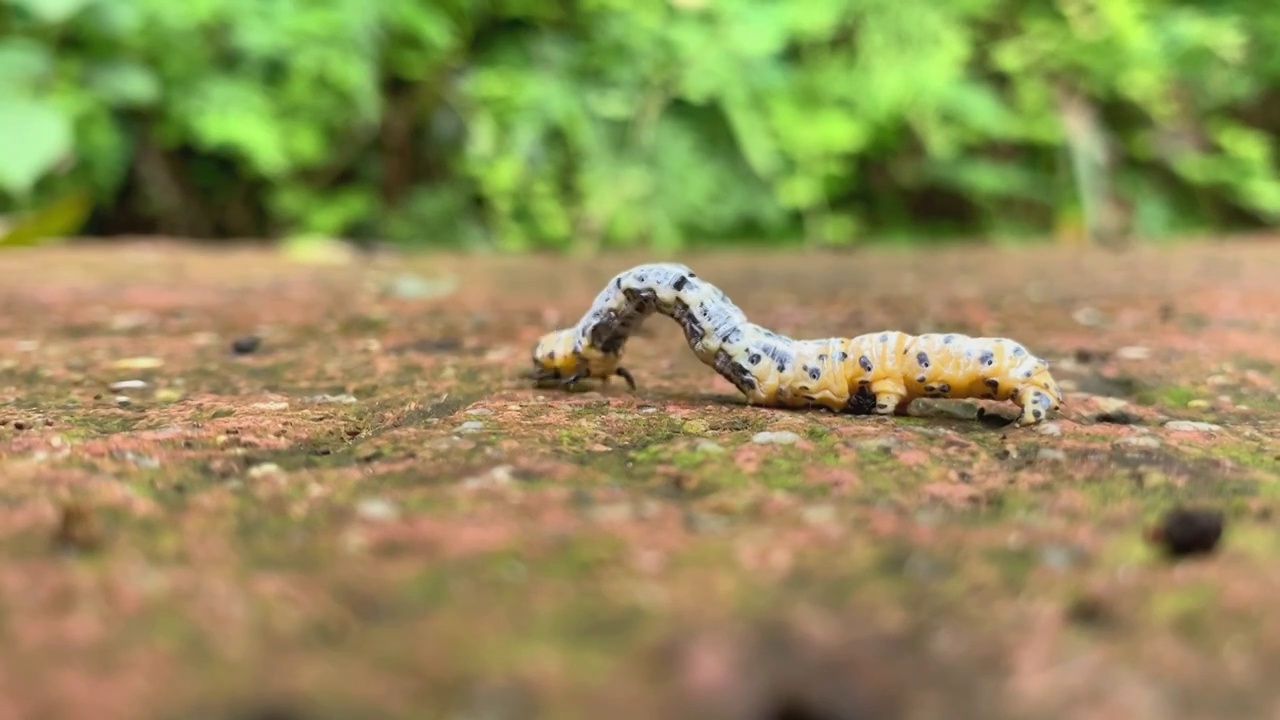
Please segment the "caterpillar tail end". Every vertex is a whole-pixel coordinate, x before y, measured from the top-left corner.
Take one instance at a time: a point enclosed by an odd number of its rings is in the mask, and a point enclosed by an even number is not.
[[[1061,403],[1060,394],[1054,394],[1051,388],[1044,388],[1034,387],[1028,390],[1019,390],[1018,394],[1014,399],[1021,411],[1013,423],[1019,427],[1028,427],[1044,422],[1051,412],[1061,410]]]

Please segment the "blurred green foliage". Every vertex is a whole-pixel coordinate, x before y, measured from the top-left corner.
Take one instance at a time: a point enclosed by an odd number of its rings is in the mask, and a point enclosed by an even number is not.
[[[1280,178],[1274,139],[1280,127],[1280,5],[1259,0],[1200,3],[1151,0],[811,0],[203,0],[0,0],[0,214],[35,213],[49,227],[50,207],[82,207],[70,199],[88,193],[94,210],[66,216],[69,232],[158,232],[203,237],[321,234],[417,243],[576,250],[643,244],[666,250],[694,241],[780,240],[846,243],[872,236],[1071,234],[1073,227],[1122,227],[1144,237],[1270,224],[1280,218]]]

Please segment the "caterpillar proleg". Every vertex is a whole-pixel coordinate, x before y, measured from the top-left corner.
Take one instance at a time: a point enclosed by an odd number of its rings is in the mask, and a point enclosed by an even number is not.
[[[779,407],[820,407],[857,414],[902,414],[914,398],[979,398],[1013,402],[1022,410],[1015,423],[1024,426],[1038,423],[1064,403],[1060,388],[1049,372],[1048,362],[1031,354],[1022,344],[1004,337],[973,337],[956,333],[909,334],[897,331],[872,332],[849,338],[795,340],[750,322],[722,291],[679,263],[656,263],[636,266],[614,276],[575,326],[542,335],[532,352],[532,378],[540,385],[551,383],[569,386],[590,377],[604,381],[619,375],[635,390],[634,377],[620,364],[624,345],[647,317],[657,312],[678,322],[693,353],[744,394],[749,404]]]

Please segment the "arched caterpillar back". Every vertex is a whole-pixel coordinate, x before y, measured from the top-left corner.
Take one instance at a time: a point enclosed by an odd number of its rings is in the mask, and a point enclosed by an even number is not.
[[[1015,422],[1020,425],[1036,424],[1062,405],[1063,397],[1046,361],[1034,356],[1021,344],[1005,338],[972,337],[956,333],[912,335],[895,331],[869,333],[850,338],[795,340],[749,322],[723,292],[679,263],[639,264],[613,278],[576,326],[543,335],[532,352],[533,378],[541,384],[551,381],[567,386],[587,378],[624,377],[634,390],[634,378],[620,364],[624,344],[647,317],[655,312],[679,322],[694,354],[739,389],[751,404],[788,407],[820,406],[853,413],[901,414],[915,397],[1010,400],[1023,410]]]

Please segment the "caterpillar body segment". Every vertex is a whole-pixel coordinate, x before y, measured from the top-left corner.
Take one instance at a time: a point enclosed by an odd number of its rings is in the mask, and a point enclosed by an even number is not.
[[[620,375],[635,390],[634,378],[620,365],[625,343],[654,312],[671,318],[679,324],[694,355],[731,383],[754,405],[797,408],[820,406],[839,412],[888,415],[905,414],[907,405],[916,398],[975,398],[1010,401],[1021,408],[1016,425],[1034,425],[1062,406],[1063,397],[1046,361],[1031,354],[1022,344],[1006,338],[972,337],[956,333],[929,333],[916,336],[896,331],[880,331],[847,338],[796,340],[755,324],[716,286],[701,279],[686,266],[672,262],[639,265],[614,276],[575,326],[543,335],[533,350],[531,376],[541,384],[551,380],[567,386],[590,377],[606,381]]]
[[[972,337],[956,333],[932,333],[915,336],[893,331],[861,335],[852,339],[851,346],[858,354],[859,368],[864,374],[855,380],[876,396],[875,412],[879,414],[902,414],[911,400],[918,398],[975,398],[1014,402],[1023,410],[1016,422],[1020,425],[1037,424],[1051,411],[1060,409],[1063,402],[1061,390],[1050,374],[1048,362],[1033,355],[1021,344],[1005,338]]]

